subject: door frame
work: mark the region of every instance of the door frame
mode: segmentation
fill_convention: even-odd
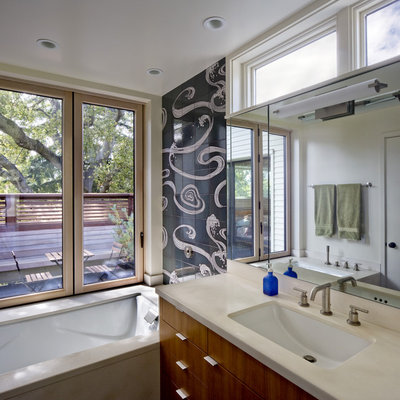
[[[387,194],[386,169],[386,140],[390,138],[400,137],[400,130],[395,130],[382,133],[381,140],[381,176],[382,188],[380,192],[381,210],[380,216],[381,224],[380,222],[381,240],[381,253],[380,260],[381,264],[380,269],[382,276],[386,278],[387,276],[387,250],[386,246],[387,240],[386,224],[387,220],[387,208],[386,210],[387,199],[386,192]]]

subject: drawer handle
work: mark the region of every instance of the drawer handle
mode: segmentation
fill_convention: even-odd
[[[184,335],[180,333],[176,333],[176,335],[181,341],[185,341],[187,339]]]
[[[180,361],[176,361],[176,363],[182,370],[186,370],[188,367],[188,366],[184,364],[184,363]]]
[[[213,358],[209,356],[206,356],[205,358],[204,356],[204,360],[208,362],[208,363],[214,367],[214,366],[218,365],[218,362],[213,359]]]
[[[181,389],[177,389],[176,392],[181,398],[181,399],[185,399],[189,398],[189,396],[185,391]]]

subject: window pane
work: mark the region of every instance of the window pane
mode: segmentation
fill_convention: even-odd
[[[4,90],[0,90],[0,298],[36,293],[63,288],[62,227],[62,149],[63,135],[62,126],[63,117],[62,113],[63,105],[60,99]]]
[[[264,102],[337,76],[337,61],[336,38],[336,32],[333,32],[307,45],[265,65],[255,70],[255,84],[256,104]]]
[[[367,15],[365,18],[367,65],[369,65],[394,57],[400,55],[400,0],[394,2]]]
[[[254,212],[253,207],[254,185],[253,157],[252,153],[253,141],[253,129],[231,126],[229,134],[227,136],[227,157],[228,205],[228,257],[234,259],[250,257],[254,257]]]
[[[118,279],[129,278],[135,276],[134,197],[134,154],[135,132],[135,115],[133,111],[88,104],[83,104],[82,108],[83,120],[83,178],[84,200],[84,284],[89,284]]]
[[[263,213],[264,217],[263,221],[264,225],[263,235],[264,237],[264,254],[267,254],[269,250],[268,245],[268,229],[267,225],[268,221],[268,159],[270,162],[270,175],[269,173],[270,185],[269,191],[270,197],[270,241],[270,253],[281,252],[287,250],[286,239],[286,136],[271,134],[269,136],[269,153],[268,150],[268,132],[263,131]]]

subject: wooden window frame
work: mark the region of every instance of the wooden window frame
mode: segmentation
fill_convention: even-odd
[[[73,269],[69,266],[73,265],[73,222],[71,217],[73,210],[73,191],[72,187],[73,183],[73,166],[72,157],[65,157],[66,154],[72,154],[73,143],[72,124],[72,92],[65,90],[45,86],[41,86],[26,82],[17,80],[11,80],[0,78],[0,89],[58,98],[63,101],[63,120],[62,125],[63,129],[62,164],[62,192],[63,206],[62,217],[63,215],[62,230],[63,262],[62,266],[63,274],[63,288],[39,293],[29,294],[1,299],[0,302],[0,308],[67,296],[73,294]]]
[[[288,256],[291,254],[291,173],[291,146],[290,131],[280,128],[269,126],[265,123],[259,123],[233,118],[227,123],[228,128],[232,126],[247,128],[253,130],[253,158],[252,156],[253,163],[254,177],[253,181],[254,189],[254,197],[252,200],[254,213],[253,236],[253,256],[237,259],[238,261],[247,263],[261,261],[267,259],[268,255],[264,253],[264,235],[261,229],[260,225],[263,221],[263,216],[261,210],[264,209],[262,192],[263,178],[263,169],[262,138],[262,131],[286,137],[285,184],[285,236],[286,250],[272,253],[269,254],[270,259]]]
[[[143,213],[139,211],[143,209],[143,137],[142,133],[143,129],[143,107],[141,104],[108,97],[91,95],[82,93],[74,93],[74,100],[74,178],[74,238],[75,252],[74,256],[75,272],[75,293],[83,293],[103,289],[142,282],[143,280],[143,250],[140,237],[143,230]],[[135,236],[135,277],[119,279],[85,285],[83,281],[84,275],[83,248],[83,181],[82,177],[83,153],[82,145],[83,141],[82,124],[82,104],[91,104],[101,106],[119,108],[135,112],[135,186],[134,190],[135,196],[134,212]]]
[[[138,283],[143,282],[144,272],[144,255],[141,238],[144,228],[144,215],[143,208],[144,204],[143,133],[143,122],[144,106],[140,103],[114,97],[74,91],[70,89],[44,84],[37,84],[27,80],[4,77],[0,76],[0,89],[57,98],[63,100],[63,143],[62,150],[63,160],[62,173],[63,179],[62,188],[63,210],[62,235],[63,257],[63,288],[39,293],[28,294],[0,299],[0,308],[25,304],[68,296],[76,294]],[[135,111],[135,217],[135,276],[131,278],[120,279],[87,285],[83,285],[83,257],[76,256],[83,253],[83,222],[82,157],[82,123],[78,109],[82,102],[125,109]]]

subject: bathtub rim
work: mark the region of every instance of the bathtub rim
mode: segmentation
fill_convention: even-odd
[[[156,331],[148,335],[141,335],[113,342],[67,355],[44,361],[1,374],[0,379],[0,400],[6,399],[56,382],[74,376],[130,358],[135,357],[147,352],[159,349],[159,332]],[[151,302],[154,307],[158,309],[158,297],[154,288],[140,285],[109,289],[99,292],[87,293],[69,297],[49,300],[32,304],[17,306],[0,310],[0,326],[13,323],[30,320],[47,316],[90,307],[141,295]]]
[[[85,308],[134,296],[143,295],[147,299],[153,303],[155,307],[158,307],[157,295],[155,295],[155,289],[142,285],[136,285],[127,287],[119,288],[106,289],[102,291],[82,294],[67,297],[48,300],[31,304],[22,305],[0,309],[0,326],[47,316]]]

